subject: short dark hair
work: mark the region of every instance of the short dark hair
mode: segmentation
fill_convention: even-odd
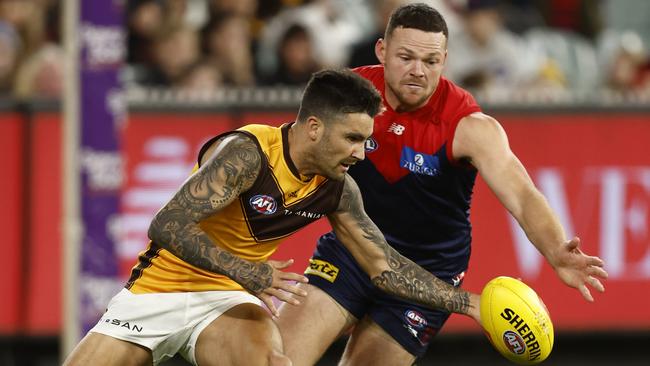
[[[397,27],[417,29],[422,31],[435,33],[442,32],[447,39],[449,37],[447,24],[443,16],[437,10],[426,4],[422,3],[414,3],[400,6],[391,14],[385,33],[386,40]]]
[[[340,114],[357,113],[365,113],[374,118],[380,111],[382,100],[380,95],[376,88],[367,80],[353,72],[345,69],[325,69],[312,75],[304,91],[298,115],[298,122],[304,122],[311,116],[315,116],[327,123],[333,120]]]

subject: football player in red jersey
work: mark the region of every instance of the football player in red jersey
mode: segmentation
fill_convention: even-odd
[[[543,196],[534,185],[523,166],[510,149],[505,131],[495,119],[483,113],[471,95],[441,76],[447,57],[448,32],[445,20],[436,10],[425,4],[412,4],[399,7],[393,12],[383,39],[377,41],[375,49],[380,65],[356,68],[356,72],[373,82],[382,95],[386,111],[376,117],[373,135],[366,145],[367,158],[350,169],[349,173],[360,187],[366,211],[382,232],[391,246],[436,276],[455,286],[460,286],[469,261],[471,244],[471,229],[469,211],[475,177],[479,172],[504,206],[515,218],[538,250],[546,259],[563,283],[578,290],[587,301],[593,301],[588,285],[601,292],[605,290],[599,279],[607,278],[601,259],[582,253],[579,238],[568,239],[561,224]],[[285,344],[285,351],[295,366],[314,365],[335,339],[353,329],[339,365],[411,365],[417,357],[423,355],[431,340],[447,320],[449,313],[430,309],[379,293],[333,232],[322,236],[306,271],[310,284],[299,284],[309,295],[300,307],[282,306],[278,322]]]

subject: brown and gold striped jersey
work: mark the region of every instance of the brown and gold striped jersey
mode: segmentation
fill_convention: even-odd
[[[334,181],[318,175],[303,180],[289,156],[288,135],[290,123],[279,127],[260,125],[250,125],[215,137],[205,144],[199,155],[199,163],[207,148],[216,140],[231,133],[244,133],[256,141],[263,162],[258,177],[251,188],[222,210],[199,223],[200,227],[205,231],[216,245],[248,261],[265,261],[276,249],[282,239],[314,221],[336,210],[342,193],[343,181]],[[134,293],[210,291],[215,290],[242,290],[241,286],[226,276],[203,270],[181,260],[154,242],[150,242],[147,249],[140,253],[138,262],[132,270],[130,279],[125,286]],[[193,172],[199,169],[196,165]]]

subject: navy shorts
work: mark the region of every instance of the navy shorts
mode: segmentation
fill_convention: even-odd
[[[316,249],[305,274],[309,279],[310,283],[324,291],[358,319],[368,316],[410,353],[419,358],[425,353],[429,343],[442,327],[450,315],[448,312],[430,309],[420,305],[408,302],[387,294],[377,288],[370,282],[370,278],[357,263],[347,249],[336,238],[331,232],[320,238]],[[452,278],[439,278],[447,282],[452,283]]]

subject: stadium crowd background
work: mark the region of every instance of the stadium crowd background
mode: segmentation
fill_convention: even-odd
[[[372,47],[384,28],[389,13],[401,0],[131,0],[127,2],[127,65],[122,79],[127,88],[164,88],[204,93],[234,87],[289,85],[298,86],[304,84],[312,72],[323,67],[360,65],[376,63]],[[450,28],[449,55],[445,75],[462,86],[488,98],[495,91],[591,91],[600,89],[647,92],[650,87],[650,2],[641,0],[424,0],[439,9],[447,19]],[[22,100],[32,98],[57,98],[62,94],[63,62],[59,25],[60,0],[0,0],[0,94]]]

